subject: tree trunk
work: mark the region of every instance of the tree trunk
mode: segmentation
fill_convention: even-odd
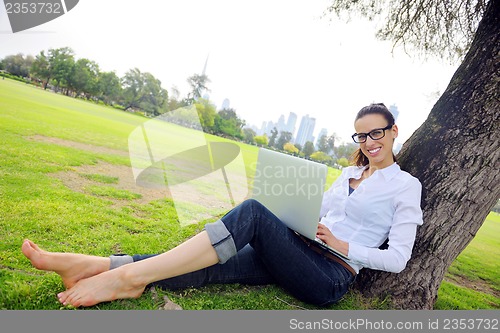
[[[356,287],[366,296],[390,297],[394,307],[402,309],[432,309],[437,297],[437,291],[449,266],[473,238],[489,212],[500,196],[500,104],[499,100],[500,82],[500,0],[490,0],[470,49],[463,62],[457,70],[444,93],[434,106],[427,119],[405,144],[398,157],[401,167],[419,179],[423,184],[422,203],[424,223],[418,230],[412,257],[403,273],[395,274],[363,269],[357,280]]]

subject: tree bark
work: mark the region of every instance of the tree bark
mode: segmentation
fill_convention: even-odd
[[[446,90],[434,106],[427,119],[405,144],[398,157],[401,167],[419,179],[423,185],[422,204],[424,223],[418,230],[412,257],[404,271],[398,274],[363,269],[357,280],[356,287],[366,296],[389,297],[394,307],[401,309],[432,309],[437,297],[437,291],[449,266],[473,238],[489,212],[500,196],[500,101],[500,0],[490,0],[470,48],[463,62],[453,76]]]

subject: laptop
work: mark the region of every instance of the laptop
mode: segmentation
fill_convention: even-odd
[[[258,201],[267,208],[292,230],[301,235],[315,242],[322,248],[344,259],[349,260],[344,254],[332,248],[316,237],[320,211],[323,197],[328,170],[327,165],[263,148],[259,148],[258,158],[253,183],[252,198]]]

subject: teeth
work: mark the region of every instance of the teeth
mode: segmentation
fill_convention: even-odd
[[[380,147],[378,148],[373,149],[371,150],[367,150],[372,154],[373,154],[379,151],[381,148]]]

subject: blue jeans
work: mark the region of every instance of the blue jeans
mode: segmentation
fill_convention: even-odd
[[[227,235],[214,233],[210,224],[205,227],[219,257],[230,257],[227,261],[190,273],[176,277],[158,281],[152,284],[171,290],[189,287],[198,287],[210,284],[238,283],[251,285],[270,284],[278,284],[297,298],[305,302],[321,306],[325,306],[336,302],[345,294],[355,278],[348,270],[338,263],[327,258],[309,248],[307,244],[258,201],[252,200],[247,200],[228,213],[217,222],[223,229],[227,229]],[[151,257],[151,255],[135,255],[132,260],[136,261]],[[232,249],[234,247],[234,253],[226,253]]]

